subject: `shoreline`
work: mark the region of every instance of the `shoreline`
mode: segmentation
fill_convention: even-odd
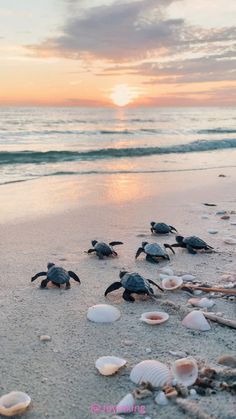
[[[149,299],[138,298],[133,305],[122,300],[122,291],[118,290],[105,299],[104,290],[113,282],[118,280],[119,270],[124,268],[159,282],[159,275],[163,266],[171,267],[176,274],[195,274],[198,280],[220,285],[224,272],[236,272],[235,246],[223,243],[224,235],[236,235],[236,226],[229,223],[236,218],[232,213],[230,220],[223,220],[215,214],[219,210],[236,211],[235,187],[236,173],[231,169],[224,170],[225,178],[219,177],[219,170],[215,169],[209,173],[153,174],[106,176],[94,183],[91,178],[83,180],[72,177],[57,179],[35,181],[33,186],[28,183],[19,188],[19,184],[6,187],[4,194],[2,222],[0,226],[2,238],[0,247],[1,257],[0,300],[2,319],[0,330],[3,350],[1,356],[1,395],[14,390],[24,391],[32,397],[32,406],[22,417],[32,419],[48,417],[58,419],[103,419],[113,415],[91,412],[91,405],[116,405],[124,396],[135,388],[129,377],[132,366],[145,359],[156,359],[165,363],[172,363],[176,357],[169,354],[169,350],[184,351],[199,361],[205,361],[214,367],[219,356],[226,352],[234,355],[235,330],[212,323],[210,332],[194,332],[181,326],[181,313],[173,312],[163,301],[167,299],[185,308],[189,297],[181,291],[160,296],[160,304]],[[141,255],[136,261],[133,256],[143,240],[161,243],[174,243],[174,236],[153,236],[150,232],[150,221],[164,221],[174,226],[184,235],[195,234],[202,238],[215,248],[218,253],[190,255],[183,249],[176,249],[176,255],[170,255],[170,263],[162,262],[158,265],[148,264]],[[31,284],[30,279],[37,271],[44,270],[49,261],[75,271],[81,279],[81,286],[71,280],[71,290],[57,289],[39,290],[40,281]],[[235,412],[235,401],[229,392],[217,392],[217,394],[200,398],[198,403],[204,411],[220,419],[233,419]],[[122,317],[117,322],[109,324],[97,324],[89,322],[86,317],[87,310],[90,306],[101,303],[111,304],[120,309]],[[140,401],[139,405],[145,405],[145,415],[135,414],[134,418],[149,417],[185,419],[186,415],[176,406],[171,404],[165,407],[157,406],[150,397]],[[92,239],[109,241],[120,240],[125,244],[117,248],[118,257],[100,261],[96,256],[83,253],[91,246]],[[111,377],[102,377],[93,365],[98,357],[105,355],[114,355],[127,359],[127,366]],[[157,310],[164,307],[171,317],[160,327],[153,327],[138,321],[143,312]],[[235,304],[219,297],[210,312],[223,312],[226,317],[235,318]],[[39,335],[51,335],[51,342],[40,342]],[[208,233],[209,228],[216,228],[219,232],[214,235]],[[216,203],[216,207],[208,207],[202,203]],[[14,215],[17,207],[18,216]]]

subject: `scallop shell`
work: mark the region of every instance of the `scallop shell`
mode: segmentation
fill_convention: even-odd
[[[164,312],[154,311],[152,312],[146,312],[142,314],[140,320],[147,323],[152,325],[159,324],[160,324],[168,320],[169,316],[168,314]]]
[[[170,384],[171,382],[172,376],[171,372],[168,367],[164,364],[158,361],[154,360],[145,360],[135,365],[130,374],[130,378],[133,383],[139,384],[143,382],[147,382],[151,384],[155,388],[164,386],[166,384]]]
[[[184,358],[176,360],[172,365],[172,372],[178,383],[180,383],[186,386],[189,386],[194,384],[198,376],[198,367],[196,362],[193,358],[189,357],[188,358]]]
[[[215,303],[215,302],[205,297],[203,298],[190,298],[188,301],[191,305],[203,308],[208,308],[212,307]]]
[[[31,401],[31,399],[29,395],[23,392],[17,391],[13,391],[3,396],[0,399],[0,414],[4,416],[8,416],[8,417],[23,413],[27,408],[29,405]]]
[[[132,394],[130,393],[128,393],[116,406],[116,412],[119,413],[125,414],[126,413],[132,413],[135,404],[135,400]]]
[[[87,318],[92,321],[95,322],[103,323],[109,322],[113,322],[119,319],[121,315],[120,310],[110,305],[104,304],[100,304],[89,307],[87,314]]]
[[[180,288],[183,283],[183,281],[182,277],[174,276],[169,276],[168,278],[164,278],[162,281],[162,285],[163,289],[172,291],[173,290]]]
[[[190,329],[203,331],[207,331],[211,328],[209,324],[205,318],[203,313],[201,311],[197,311],[195,310],[191,312],[183,319],[182,324],[184,326]]]
[[[125,365],[127,361],[124,359],[114,356],[104,356],[97,359],[95,365],[98,370],[99,370],[100,374],[107,376],[115,374],[119,369]]]

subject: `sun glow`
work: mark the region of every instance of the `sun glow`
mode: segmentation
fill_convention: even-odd
[[[110,96],[111,99],[114,104],[121,107],[128,105],[130,103],[138,96],[136,92],[126,84],[118,84],[120,85],[115,85],[112,90],[112,92]]]

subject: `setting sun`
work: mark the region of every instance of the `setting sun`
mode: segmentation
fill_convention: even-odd
[[[115,85],[112,90],[110,97],[115,105],[122,107],[127,105],[133,101],[133,99],[137,97],[137,94],[126,84],[118,84],[120,85]]]

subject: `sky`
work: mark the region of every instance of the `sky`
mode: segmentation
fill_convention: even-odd
[[[26,106],[30,105],[63,106],[236,106],[236,0],[230,0],[84,0],[0,0],[0,105]]]

